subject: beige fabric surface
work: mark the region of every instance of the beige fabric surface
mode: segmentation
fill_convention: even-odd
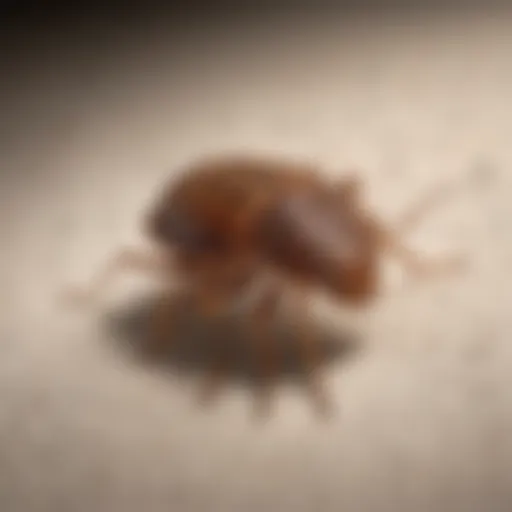
[[[10,42],[13,60],[2,84],[0,224],[1,339],[0,352],[0,510],[7,512],[64,511],[268,511],[391,511],[507,511],[512,507],[511,292],[512,134],[512,14],[502,11],[467,14],[366,17],[362,14],[321,20],[310,18],[179,32],[159,22],[93,29],[18,36]],[[278,388],[275,414],[265,426],[252,423],[248,391],[230,386],[210,412],[195,408],[193,378],[167,378],[121,356],[107,344],[99,320],[100,309],[76,314],[64,311],[54,299],[65,284],[84,282],[119,245],[141,242],[137,230],[141,212],[167,175],[197,156],[211,152],[242,149],[316,159],[329,174],[357,167],[367,183],[368,202],[391,224],[409,204],[436,183],[472,177],[473,182],[423,223],[407,242],[431,256],[464,251],[471,263],[464,276],[396,289],[371,311],[365,347],[353,359],[333,365],[325,375],[339,412],[331,423],[318,422],[302,389],[285,383]],[[108,300],[124,300],[133,290],[126,279]]]

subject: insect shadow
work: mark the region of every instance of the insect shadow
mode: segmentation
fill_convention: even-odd
[[[150,336],[151,314],[160,296],[152,295],[132,301],[118,310],[108,313],[104,318],[104,324],[110,334],[109,338],[117,349],[158,371],[175,373],[181,376],[200,376],[211,371],[214,362],[223,359],[227,362],[225,376],[227,385],[258,386],[262,380],[258,372],[258,346],[248,321],[241,315],[230,313],[221,317],[207,318],[191,304],[187,297],[176,294],[169,306],[173,321],[173,328],[169,335],[169,343],[153,347]],[[300,340],[300,327],[294,323],[277,318],[268,335],[274,338],[273,343],[276,367],[276,380],[305,381],[307,377]],[[314,342],[319,344],[321,371],[336,361],[344,360],[355,353],[358,339],[354,333],[340,333],[332,329],[318,328]]]

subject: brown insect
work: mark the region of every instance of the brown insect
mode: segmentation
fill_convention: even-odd
[[[314,165],[271,158],[232,155],[202,160],[191,165],[180,178],[166,186],[144,220],[144,229],[156,248],[148,253],[127,249],[112,260],[91,285],[88,294],[98,293],[112,277],[114,268],[137,268],[159,272],[163,279],[176,272],[188,286],[205,315],[216,314],[238,297],[259,278],[266,275],[267,281],[251,314],[254,343],[261,356],[261,368],[268,385],[277,371],[270,323],[280,299],[286,289],[294,288],[298,316],[306,319],[311,291],[323,289],[345,304],[361,307],[368,305],[379,293],[379,263],[385,251],[392,251],[414,275],[427,277],[458,268],[463,260],[457,256],[428,262],[401,242],[402,235],[420,220],[442,196],[442,190],[437,190],[412,207],[395,229],[391,230],[365,208],[362,183],[354,173],[336,181],[327,180]],[[324,413],[330,410],[318,373],[318,344],[310,326],[301,324],[299,331],[304,362],[307,367],[316,403]],[[155,309],[152,324],[154,342],[170,343],[173,317],[165,300]],[[218,359],[204,384],[203,391],[206,397],[212,397],[225,375],[226,361]],[[271,387],[267,385],[263,394],[261,404],[267,403]]]

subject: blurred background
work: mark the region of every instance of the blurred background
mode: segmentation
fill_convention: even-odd
[[[0,300],[0,509],[5,512],[78,511],[372,511],[509,511],[512,505],[511,305],[512,209],[512,150],[509,139],[512,127],[512,10],[487,2],[400,4],[357,2],[329,7],[215,6],[102,8],[12,2],[1,15],[0,146]],[[303,389],[284,381],[277,389],[274,415],[264,426],[253,423],[248,390],[230,385],[209,411],[195,407],[193,378],[155,373],[108,342],[111,336],[101,320],[107,308],[134,296],[141,283],[125,282],[101,308],[69,313],[57,302],[58,293],[70,283],[83,283],[122,245],[142,243],[138,230],[141,214],[164,180],[198,155],[237,150],[313,159],[331,176],[356,167],[367,184],[368,203],[390,224],[424,192],[439,182],[468,182],[452,200],[423,223],[407,242],[427,255],[465,252],[471,268],[461,276],[415,286],[392,287],[368,314],[364,346],[350,359],[339,358],[325,374],[338,412],[331,422],[317,421]],[[333,323],[340,317],[333,306],[327,316]],[[390,283],[398,278],[395,267],[389,266]]]

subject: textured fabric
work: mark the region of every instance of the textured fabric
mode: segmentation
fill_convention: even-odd
[[[367,16],[363,12],[326,19],[291,17],[260,25],[181,29],[177,36],[164,20],[91,27],[18,36],[1,33],[13,57],[2,72],[0,227],[0,272],[2,311],[0,329],[0,509],[5,512],[74,511],[337,512],[508,511],[512,497],[511,315],[512,121],[511,13],[504,12],[399,14]],[[251,389],[233,379],[208,411],[195,407],[196,382],[203,368],[191,355],[182,373],[160,372],[112,342],[104,314],[149,291],[145,279],[124,278],[98,307],[76,313],[62,308],[57,299],[63,285],[85,282],[121,245],[143,243],[138,233],[140,217],[171,171],[201,155],[224,150],[253,150],[314,159],[334,176],[346,169],[360,169],[368,202],[392,225],[415,200],[440,181],[468,183],[406,238],[408,243],[430,257],[459,252],[469,255],[469,269],[457,277],[412,283],[393,262],[384,265],[388,290],[362,321],[365,333],[352,357],[335,359],[325,370],[325,385],[337,408],[334,418],[325,425],[315,417],[306,389],[292,379],[277,383],[275,410],[265,425],[253,424]],[[328,330],[344,318],[334,303],[319,299],[314,309]],[[194,321],[184,345],[191,348],[201,329],[211,336],[215,328]],[[308,320],[289,309],[289,323]],[[240,323],[242,337],[248,334],[245,322]],[[245,354],[250,367],[256,356]]]

